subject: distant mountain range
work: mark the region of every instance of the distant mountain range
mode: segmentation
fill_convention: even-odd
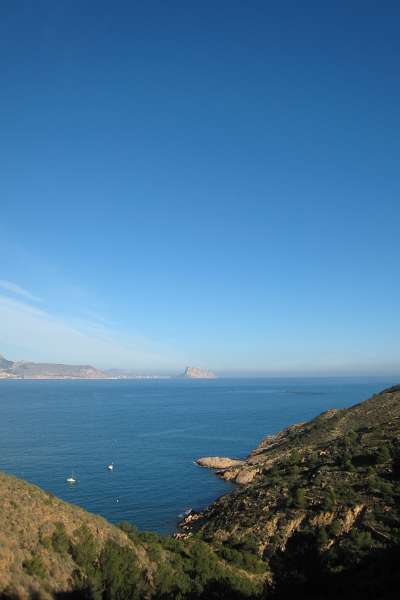
[[[141,375],[134,371],[113,369],[105,370],[100,370],[90,365],[70,365],[55,363],[39,363],[27,361],[11,361],[0,355],[0,379],[143,379],[166,378],[172,377],[167,375]],[[210,371],[192,367],[187,367],[182,377],[190,379],[213,379],[217,376]]]
[[[0,355],[0,378],[4,379],[99,379],[110,378],[107,372],[99,370],[89,365],[69,365],[53,363],[39,363],[23,361],[11,361],[6,359]]]

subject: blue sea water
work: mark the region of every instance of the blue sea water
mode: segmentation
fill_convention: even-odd
[[[129,520],[141,528],[167,533],[173,531],[182,512],[189,508],[200,509],[233,487],[210,472],[195,465],[194,458],[207,455],[245,457],[263,437],[296,422],[309,419],[329,408],[350,406],[397,382],[391,378],[359,379],[271,379],[221,379],[204,381],[180,380],[31,381],[27,380],[0,381],[0,470],[17,475],[114,522]],[[65,480],[72,470],[79,481],[72,487]],[[106,470],[110,461],[115,464],[113,473]]]

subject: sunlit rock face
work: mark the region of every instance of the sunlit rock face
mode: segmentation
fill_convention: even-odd
[[[186,367],[185,371],[183,375],[184,378],[195,379],[215,379],[216,377],[215,373],[209,370],[202,369],[194,367]]]

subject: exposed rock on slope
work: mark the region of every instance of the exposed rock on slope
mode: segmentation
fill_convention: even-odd
[[[193,516],[190,523],[183,521],[181,525],[183,535],[190,536],[194,532],[213,543],[243,543],[251,538],[260,555],[269,560],[286,550],[289,542],[311,534],[318,551],[332,570],[349,566],[367,551],[378,551],[400,541],[400,387],[396,386],[348,409],[327,411],[309,422],[297,424],[263,440],[241,465],[229,467],[218,472],[223,477],[244,484],[233,492],[220,498],[204,511]]]
[[[200,466],[208,468],[219,469],[224,469],[236,466],[241,466],[244,462],[241,460],[234,459],[223,457],[203,457],[196,460],[196,463]]]
[[[350,409],[328,411],[311,421],[293,426],[276,435],[267,437],[246,460],[219,470],[222,474],[245,484],[215,502],[202,513],[191,512],[183,522],[175,540],[148,533],[140,533],[128,523],[117,529],[100,518],[67,504],[36,487],[0,473],[0,597],[16,599],[65,597],[66,593],[95,600],[106,598],[137,600],[177,598],[203,600],[214,598],[233,600],[305,598],[319,600],[392,598],[389,590],[400,587],[398,564],[400,553],[400,389],[398,385]]]

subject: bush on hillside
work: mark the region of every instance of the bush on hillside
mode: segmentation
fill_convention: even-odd
[[[58,552],[62,554],[67,553],[70,548],[70,541],[68,537],[63,523],[59,522],[60,523],[56,523],[55,529],[52,535],[51,539],[52,547]]]

